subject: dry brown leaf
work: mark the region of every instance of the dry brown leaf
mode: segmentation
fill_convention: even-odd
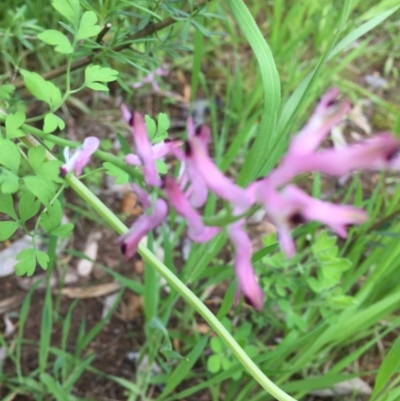
[[[121,206],[121,211],[127,214],[135,217],[141,215],[143,212],[143,208],[138,204],[137,199],[137,195],[133,192],[129,192],[124,194],[122,199]]]
[[[201,334],[207,334],[209,331],[210,330],[210,326],[208,324],[202,323],[198,323],[197,326],[197,331]]]
[[[0,314],[2,314],[10,311],[14,309],[19,306],[22,302],[25,296],[24,294],[19,294],[0,301]]]
[[[135,260],[134,263],[134,268],[137,274],[143,274],[144,270],[144,264],[143,260]]]
[[[122,318],[126,321],[130,321],[134,319],[142,314],[143,306],[143,298],[140,296],[136,295],[132,293],[128,293],[123,303],[121,303],[121,314]]]
[[[55,293],[60,293],[69,297],[70,298],[80,298],[78,299],[94,298],[104,296],[116,291],[121,288],[120,284],[116,282],[112,282],[110,283],[102,284],[85,287],[75,287],[63,288]]]

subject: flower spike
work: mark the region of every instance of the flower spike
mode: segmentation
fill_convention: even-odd
[[[81,176],[83,169],[89,162],[91,156],[98,148],[100,144],[100,140],[96,137],[91,136],[86,138],[83,142],[81,149],[76,149],[72,156],[69,156],[69,149],[67,146],[64,150],[64,155],[66,162],[63,166],[60,167],[60,176],[64,178],[68,172],[74,171],[76,176]]]

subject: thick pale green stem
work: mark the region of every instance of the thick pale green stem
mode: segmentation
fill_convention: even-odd
[[[219,336],[248,372],[260,385],[279,401],[297,401],[284,392],[270,380],[244,351],[229,332],[225,328],[217,318],[193,292],[177,277],[142,243],[140,243],[138,249],[139,254],[190,304],[208,323]],[[65,182],[120,235],[124,234],[128,229],[108,207],[99,199],[77,178],[70,173],[65,177]],[[22,139],[26,145],[32,147],[40,145],[30,134]],[[42,137],[42,132],[33,128],[28,126],[24,126],[25,131],[35,134],[35,131],[39,132]],[[46,157],[51,160],[56,158],[50,152],[46,152]]]
[[[201,315],[221,338],[227,346],[245,368],[261,386],[279,401],[297,401],[284,392],[269,379],[243,350],[233,337],[225,328],[217,318],[193,292],[177,277],[143,244],[139,244],[138,252],[183,298]],[[128,228],[115,216],[113,212],[109,209],[78,179],[72,175],[68,175],[66,179],[67,184],[98,213],[117,233],[122,234],[126,232]]]

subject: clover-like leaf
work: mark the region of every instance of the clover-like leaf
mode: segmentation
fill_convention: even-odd
[[[85,86],[90,88],[94,90],[101,90],[108,91],[108,88],[104,85],[101,84],[101,82],[109,82],[117,80],[118,71],[112,69],[107,67],[101,67],[97,65],[89,65],[85,70]]]
[[[54,114],[50,112],[45,115],[44,121],[43,132],[45,133],[49,133],[53,132],[58,128],[62,131],[65,127],[65,123],[61,118]]]
[[[25,113],[21,112],[23,111],[19,111],[14,114],[10,113],[7,117],[5,122],[6,132],[6,137],[9,138],[13,138],[20,137],[25,135],[23,131],[19,129],[23,124],[26,118]]]
[[[56,193],[57,187],[52,181],[47,178],[38,176],[34,176],[25,176],[23,179],[24,182],[29,191],[33,193],[43,204],[47,206]]]
[[[19,220],[15,212],[14,208],[13,199],[11,195],[10,194],[6,194],[0,193],[0,212],[5,214],[11,217],[15,220]]]
[[[16,257],[16,259],[20,261],[14,267],[14,269],[16,273],[16,275],[21,276],[25,274],[27,274],[27,276],[32,276],[35,270],[36,264],[36,254],[35,249],[29,248],[30,249],[25,249],[19,253]]]
[[[52,111],[60,107],[62,103],[62,98],[60,89],[55,86],[52,82],[46,80],[38,74],[36,73],[21,69],[21,73],[23,77],[24,83],[28,90],[39,100],[46,102],[50,107]]]
[[[36,198],[31,192],[27,191],[22,195],[18,205],[19,215],[22,222],[24,222],[28,220],[37,214],[40,208],[40,202]]]
[[[54,50],[60,53],[65,54],[70,54],[73,52],[73,48],[68,38],[62,33],[56,30],[50,29],[44,31],[37,35],[40,40],[48,44],[55,46]]]
[[[101,28],[98,24],[96,26],[97,18],[96,14],[92,11],[86,11],[82,16],[81,20],[79,24],[79,28],[75,38],[76,41],[94,36],[95,36],[100,32]]]
[[[63,214],[61,205],[60,201],[56,200],[53,203],[47,206],[47,211],[41,214],[39,225],[48,233],[50,233],[58,227],[60,226],[62,219]]]
[[[0,138],[0,165],[1,165],[9,169],[17,175],[21,159],[21,155],[16,144],[10,140],[6,139]]]
[[[103,163],[103,165],[106,169],[106,174],[112,176],[116,177],[116,184],[124,184],[128,182],[129,182],[129,174],[127,173],[123,170],[113,164],[109,162],[107,162]]]

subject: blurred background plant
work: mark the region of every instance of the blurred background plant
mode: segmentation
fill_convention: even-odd
[[[15,116],[24,112],[32,129],[22,125],[26,119],[2,128],[3,138],[16,138],[20,129],[44,139],[44,144],[62,159],[61,149],[95,133],[102,141],[99,161],[86,168],[83,180],[120,217],[130,219],[142,211],[135,207],[135,193],[123,186],[134,174],[106,155],[122,156],[130,152],[130,135],[123,125],[119,105],[122,102],[150,115],[160,126],[160,117],[172,138],[182,137],[187,115],[193,114],[197,123],[207,122],[212,128],[212,151],[219,168],[245,183],[268,171],[280,160],[290,137],[306,120],[317,98],[330,86],[337,85],[354,104],[350,117],[330,139],[336,144],[365,137],[376,131],[400,129],[399,103],[399,1],[358,1],[335,2],[277,0],[245,2],[270,47],[274,59],[269,58],[262,43],[257,56],[266,63],[259,66],[236,18],[240,10],[231,2],[99,0],[97,3],[80,0],[81,12],[95,13],[90,36],[76,40],[77,26],[60,16],[60,2],[3,0],[0,5],[0,109]],[[35,270],[36,262],[47,270],[45,274],[38,267],[31,281],[4,274],[0,280],[0,313],[4,316],[3,334],[0,334],[0,399],[271,400],[193,310],[148,265],[137,259],[133,263],[125,263],[112,243],[116,234],[73,192],[53,177],[50,192],[26,179],[12,197],[17,214],[7,195],[1,194],[1,220],[23,226],[11,237],[3,236],[2,253],[20,241],[24,233],[35,232],[36,249],[21,272]],[[399,178],[395,174],[354,174],[347,181],[327,179],[316,174],[303,177],[298,184],[310,189],[315,197],[353,203],[366,209],[371,219],[361,227],[352,228],[348,239],[341,241],[312,224],[304,225],[295,231],[299,254],[289,261],[280,253],[273,230],[255,217],[248,225],[254,244],[253,262],[265,293],[265,307],[259,314],[242,303],[232,308],[234,286],[231,250],[222,236],[205,245],[191,244],[182,237],[186,222],[171,214],[168,224],[148,239],[148,245],[215,313],[264,372],[283,389],[299,400],[399,400]],[[35,101],[19,70],[36,71],[67,95],[59,108]],[[24,177],[34,169],[33,177],[51,176],[60,164],[41,168],[45,156],[30,150],[17,166],[3,165]],[[275,68],[281,82],[273,82],[282,99],[272,98],[265,103],[274,113],[265,114],[264,95],[265,73]],[[73,52],[57,52],[53,36],[38,39],[48,28],[61,32],[71,44],[76,41]],[[92,63],[119,73],[112,79],[88,81],[84,69]],[[58,119],[52,134],[42,132],[48,108]],[[211,217],[220,209],[213,195],[209,197],[204,214]],[[265,128],[263,146],[253,139],[259,127]],[[85,260],[90,265],[89,275],[79,274],[79,265]],[[22,215],[18,205],[29,205],[32,213]],[[168,76],[154,72],[167,63]],[[59,198],[46,210],[41,204]],[[259,164],[254,163],[254,154],[262,155]],[[155,88],[148,75],[154,73]]]

